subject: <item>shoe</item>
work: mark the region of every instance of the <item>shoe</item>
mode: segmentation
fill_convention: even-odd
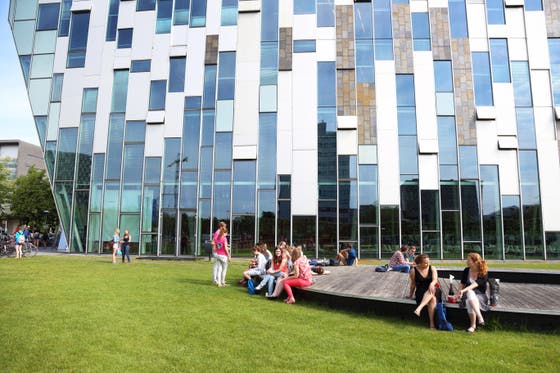
[[[265,296],[266,298],[270,298],[270,294],[267,292],[266,291]]]
[[[291,298],[287,300],[286,303],[289,304],[294,304],[296,303],[295,298]]]
[[[224,283],[221,284],[225,287],[230,286],[229,283],[224,282]]]
[[[476,328],[470,327],[466,330],[468,334],[469,333],[475,333],[473,332],[477,329]]]
[[[420,317],[420,313],[416,310],[413,311],[413,312],[416,316]]]
[[[255,287],[255,290],[260,291],[262,288],[263,287],[259,285]]]

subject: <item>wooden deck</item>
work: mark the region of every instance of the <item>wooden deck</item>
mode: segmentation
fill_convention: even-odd
[[[314,276],[315,283],[306,289],[304,297],[309,298],[316,298],[329,303],[338,307],[349,305],[354,309],[356,305],[371,311],[393,315],[399,315],[405,318],[412,318],[415,300],[405,298],[409,291],[409,275],[404,273],[392,272],[379,273],[374,271],[374,266],[363,265],[354,267],[326,267],[331,273],[327,275]],[[533,327],[547,330],[560,328],[560,285],[552,284],[538,284],[510,283],[502,281],[500,285],[500,303],[487,314],[492,318],[498,318],[503,323]],[[466,318],[466,312],[458,308],[458,304],[447,304],[449,314],[463,320]],[[447,294],[449,283],[448,278],[439,278],[443,293]],[[457,289],[457,278],[454,282],[454,288]]]

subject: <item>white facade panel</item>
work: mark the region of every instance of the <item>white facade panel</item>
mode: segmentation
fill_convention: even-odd
[[[377,145],[359,145],[358,148],[359,155],[358,160],[359,164],[377,164]]]
[[[293,54],[293,100],[292,104],[293,110],[292,114],[293,132],[293,149],[302,150],[317,149],[317,89],[317,66],[316,55],[312,53]]]
[[[255,145],[238,145],[233,147],[233,159],[236,160],[255,160],[257,157],[257,146]]]
[[[512,83],[493,83],[494,97],[494,104],[496,120],[497,135],[516,135],[517,131],[515,107],[513,88]],[[479,136],[477,139],[480,140]]]
[[[549,69],[550,65],[546,24],[544,12],[530,11],[532,12],[525,12],[525,19],[527,31],[527,44],[530,68],[533,69]]]
[[[279,19],[279,28],[293,27],[293,1],[278,1]]]
[[[428,10],[428,2],[425,0],[411,0],[410,3],[410,9],[411,13],[420,12],[427,12]]]
[[[438,129],[436,112],[435,91],[435,85],[432,52],[414,52],[414,66],[416,111],[417,123],[417,135],[420,143],[423,140],[437,140]]]
[[[292,170],[292,83],[292,71],[278,71],[278,100],[277,123],[277,134],[278,144],[283,144],[277,147],[277,174],[291,174]]]
[[[181,137],[182,135],[183,120],[184,108],[184,95],[181,91],[181,93],[167,93],[165,109],[165,124],[164,137]]]
[[[67,53],[69,38],[57,38],[56,42],[55,57],[53,67],[53,73],[64,73],[65,69],[66,69]]]
[[[133,73],[129,75],[127,99],[126,114],[126,120],[145,120],[147,115],[149,102],[150,80],[150,73]]]
[[[235,51],[237,43],[237,26],[224,26],[220,27],[219,34],[219,51]]]
[[[476,121],[477,139],[477,153],[479,164],[483,165],[498,164],[500,159],[498,147],[497,123],[493,121]]]
[[[169,73],[169,56],[170,34],[158,34],[153,39],[154,43],[153,44],[151,68],[151,80],[167,80]]]
[[[73,84],[63,84],[61,100],[62,103],[59,122],[61,127],[76,126],[80,123],[82,98],[83,82],[82,69],[69,69],[65,72],[64,79],[66,81],[71,81]]]
[[[560,219],[557,217],[560,210],[560,199],[558,196],[558,188],[560,184],[560,162],[558,150],[558,144],[554,137],[555,133],[555,124],[552,113],[550,108],[541,107],[534,110],[536,136],[538,151],[538,161],[541,197],[541,202],[543,213],[543,226],[545,231],[560,231]]]
[[[418,163],[419,171],[419,185],[421,190],[439,190],[438,156],[434,154],[428,155],[419,155]]]
[[[277,155],[276,160],[277,174],[291,174],[293,170],[292,167],[293,154],[292,151],[292,134],[291,130],[277,130],[277,143],[282,145],[277,147]]]
[[[336,40],[336,28],[334,27],[317,27],[316,30],[316,39],[319,40]]]
[[[486,37],[482,38],[469,38],[469,41],[471,52],[487,52],[489,49],[488,45],[488,41]]]
[[[337,133],[337,155],[358,155],[358,139],[356,130],[338,130]]]
[[[447,8],[448,6],[448,1],[446,0],[428,0],[428,7],[431,8]]]
[[[92,27],[90,32],[88,35],[88,42],[86,54],[86,60],[84,72],[85,75],[98,75],[101,73],[101,69],[103,65],[102,61],[106,60],[113,57],[114,51],[116,44],[115,42],[107,43],[105,41],[105,27],[103,26]],[[104,55],[109,53],[109,56]]]
[[[337,116],[337,128],[340,129],[357,129],[358,127],[358,120],[357,116]]]
[[[317,60],[320,61],[336,61],[336,39],[324,39],[322,40],[316,40],[316,44]]]
[[[134,24],[133,39],[131,51],[131,58],[135,60],[151,59],[152,55],[152,46],[153,44],[156,16],[155,12],[144,12],[135,12]]]
[[[486,28],[486,9],[484,3],[473,3],[467,2],[466,7],[467,13],[468,33],[470,40],[475,39],[482,38],[487,39]]]
[[[507,26],[504,24],[505,25],[500,25],[490,24],[492,25],[487,25],[487,28],[488,38],[507,38],[508,34]]]
[[[186,46],[188,42],[188,26],[186,25],[177,25],[179,26],[172,25],[171,28],[171,46]]]
[[[522,61],[528,59],[527,53],[526,42],[525,38],[513,37],[508,37],[508,47],[509,57],[511,61]]]
[[[499,153],[499,165],[500,189],[501,195],[520,195],[519,182],[519,177],[517,155],[517,150],[501,150]]]
[[[164,152],[164,126],[160,125],[146,125],[145,148],[145,157],[150,157],[163,156]]]
[[[316,14],[304,14],[302,15],[294,15],[293,34],[293,40],[316,39]]]
[[[531,89],[533,98],[533,107],[552,107],[552,95],[550,83],[550,79],[549,70],[530,70],[531,85]]]
[[[381,205],[398,205],[400,202],[400,188],[398,132],[396,90],[395,69],[393,61],[376,61],[375,78],[376,82],[376,86],[384,87],[384,94],[376,96],[377,100],[378,152],[378,158],[379,200]]]
[[[505,19],[509,37],[518,38],[525,38],[525,30],[524,9],[521,7],[517,7],[515,8],[505,8]]]
[[[294,150],[293,155],[293,171],[291,181],[291,203],[292,215],[317,215],[318,197],[318,165],[317,152],[314,150]]]
[[[117,27],[119,29],[128,28],[132,28],[134,25],[134,16],[136,12],[136,1],[120,1],[119,4],[118,18]]]
[[[205,55],[206,35],[204,29],[200,28],[190,28],[188,35],[188,45],[187,56],[186,75],[187,73],[185,96],[202,96],[204,85],[204,61]]]
[[[220,26],[221,22],[221,6],[222,0],[207,0],[206,19],[206,33],[209,35],[214,35],[219,33]]]

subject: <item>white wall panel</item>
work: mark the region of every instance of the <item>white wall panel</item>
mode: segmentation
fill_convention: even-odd
[[[240,145],[238,146],[234,146],[233,149],[233,155],[232,155],[234,160],[241,160],[239,159],[248,160],[255,160],[257,157],[257,146],[255,145]]]
[[[57,38],[56,42],[55,57],[53,67],[53,73],[64,73],[66,66],[67,56],[67,52],[69,39],[65,37],[63,38]]]
[[[500,191],[502,195],[520,195],[519,184],[519,179],[517,155],[517,151],[513,150],[500,150],[499,153],[499,165]]]
[[[222,0],[207,0],[206,23],[206,33],[209,35],[213,35],[218,34],[221,22],[221,6]]]
[[[473,52],[486,52],[489,50],[487,38],[469,38],[469,45],[472,53]]]
[[[67,83],[69,80],[73,84],[63,84],[61,100],[62,105],[61,108],[59,125],[62,127],[71,127],[76,126],[80,123],[81,111],[81,105],[83,85],[83,73],[82,69],[69,69],[65,72],[64,79]]]
[[[428,7],[431,8],[447,8],[448,6],[448,0],[428,0]]]
[[[145,151],[145,157],[158,156],[163,156],[164,150],[164,126],[160,125],[147,125],[146,128]]]
[[[279,12],[279,27],[292,27],[293,25],[293,1],[280,1],[278,2]]]
[[[151,68],[151,80],[159,80],[168,79],[169,71],[169,56],[170,34],[156,34],[153,40],[153,44]]]
[[[97,75],[101,73],[102,61],[107,57],[103,54],[110,54],[112,59],[116,45],[116,42],[105,42],[105,38],[106,26],[90,26],[90,31],[88,34],[88,42],[86,54],[86,59],[84,73],[86,75]]]
[[[337,155],[358,155],[358,139],[356,130],[338,130],[337,133]]]
[[[118,22],[118,29],[127,28],[132,28],[134,25],[134,16],[136,12],[136,1],[119,1]]]
[[[550,82],[549,70],[530,70],[531,84],[531,88],[533,99],[533,107],[552,107],[552,98]]]
[[[498,146],[497,123],[494,121],[476,121],[477,137],[477,144],[478,160],[481,165],[488,164],[498,164],[500,159],[499,154]]]
[[[378,148],[379,196],[380,204],[389,205],[400,204],[400,186],[398,133],[396,103],[396,93],[395,70],[393,61],[376,61],[375,77],[376,81],[376,86],[383,87],[383,95],[377,95],[377,103]]]
[[[323,40],[316,40],[316,51],[318,61],[336,61],[336,40],[332,39],[325,39]]]
[[[167,93],[165,109],[165,114],[164,137],[181,137],[182,135],[183,120],[184,106],[184,95],[181,91],[181,93]]]
[[[558,198],[558,188],[560,184],[560,163],[558,151],[558,145],[555,139],[555,124],[551,108],[541,107],[534,109],[536,138],[537,142],[539,172],[541,196],[541,201],[543,213],[543,225],[545,230],[551,230],[556,231],[560,230],[560,220],[557,215],[560,210],[560,198]]]
[[[531,11],[525,13],[525,18],[527,33],[527,45],[530,65],[531,69],[549,69],[550,65],[546,24],[544,12]]]
[[[303,150],[304,149],[317,149],[317,73],[317,66],[316,55],[312,53],[293,54],[293,110],[292,114],[293,126],[293,149]]]
[[[206,34],[204,28],[190,28],[188,35],[187,66],[186,67],[186,85],[185,96],[203,96],[204,78],[204,60],[205,56]]]
[[[155,30],[156,17],[155,12],[147,11],[135,12],[134,24],[133,39],[131,51],[131,56],[133,60],[151,59],[152,55],[152,48]]]
[[[505,8],[505,17],[506,25],[508,29],[508,36],[518,38],[525,38],[525,28],[524,11],[523,7],[515,7],[513,8]]]
[[[484,3],[469,3],[467,2],[466,6],[467,14],[468,32],[469,38],[482,38],[486,39],[487,36],[486,31],[486,11]]]
[[[176,26],[172,25],[171,30],[171,45],[174,46],[186,46],[188,41],[188,26],[186,25],[180,25]]]
[[[91,9],[90,18],[90,27],[106,26],[107,22],[107,18],[109,5],[109,1],[105,0],[95,0],[93,5]],[[73,3],[78,3],[77,1],[73,1]],[[105,35],[105,33],[102,34]]]
[[[126,120],[145,120],[147,116],[149,100],[150,82],[150,74],[146,72],[147,73],[135,73],[129,74],[127,99],[126,114]]]
[[[277,147],[277,174],[292,174],[292,71],[278,71],[278,100],[277,123],[277,134],[278,144],[282,145]]]
[[[488,38],[505,38],[508,36],[507,31],[508,33],[507,27],[504,23],[504,25],[499,25],[489,24],[491,25],[487,25],[487,28]]]
[[[294,15],[293,36],[293,40],[308,39],[316,39],[316,14],[304,14],[302,15]]]
[[[498,135],[516,135],[517,131],[515,107],[513,88],[512,83],[493,83],[494,97],[494,103],[496,118],[496,127]],[[480,136],[476,138],[480,140]]]
[[[318,165],[317,152],[314,150],[295,150],[293,153],[293,171],[291,181],[292,195],[291,206],[293,215],[317,215],[318,197]]]
[[[410,3],[410,9],[411,13],[418,12],[427,12],[428,10],[428,2],[425,0],[411,0]]]
[[[435,190],[439,189],[438,158],[434,153],[429,155],[419,155],[419,185],[421,190]]]
[[[237,26],[224,26],[220,28],[219,35],[219,51],[235,51],[237,43]]]
[[[525,38],[513,37],[508,37],[508,47],[509,57],[511,61],[519,61],[528,59],[527,54],[526,42]]]
[[[111,108],[113,81],[113,77],[114,73],[113,68],[113,53],[105,53],[105,49],[112,51],[114,47],[114,43],[110,43],[104,46],[103,59],[101,70],[100,80],[98,92],[98,102],[95,129],[94,143],[93,147],[95,152],[106,152],[109,121],[109,117]]]
[[[437,140],[438,129],[436,112],[435,91],[435,85],[432,52],[414,52],[414,66],[416,111],[417,123],[417,135],[420,143],[424,139],[433,140]]]

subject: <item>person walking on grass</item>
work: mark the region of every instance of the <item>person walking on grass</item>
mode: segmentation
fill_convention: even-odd
[[[22,230],[21,225],[16,233],[15,238],[16,260],[22,257],[22,247],[25,242],[25,237],[23,229]]]
[[[213,283],[219,287],[228,286],[226,282],[226,278],[228,263],[231,259],[231,255],[227,238],[227,224],[222,220],[219,224],[218,228],[214,234],[212,244],[212,250],[215,260],[213,270]]]
[[[113,235],[112,240],[113,244],[112,248],[113,248],[112,260],[113,264],[117,264],[117,255],[120,255],[120,229],[116,228]]]

